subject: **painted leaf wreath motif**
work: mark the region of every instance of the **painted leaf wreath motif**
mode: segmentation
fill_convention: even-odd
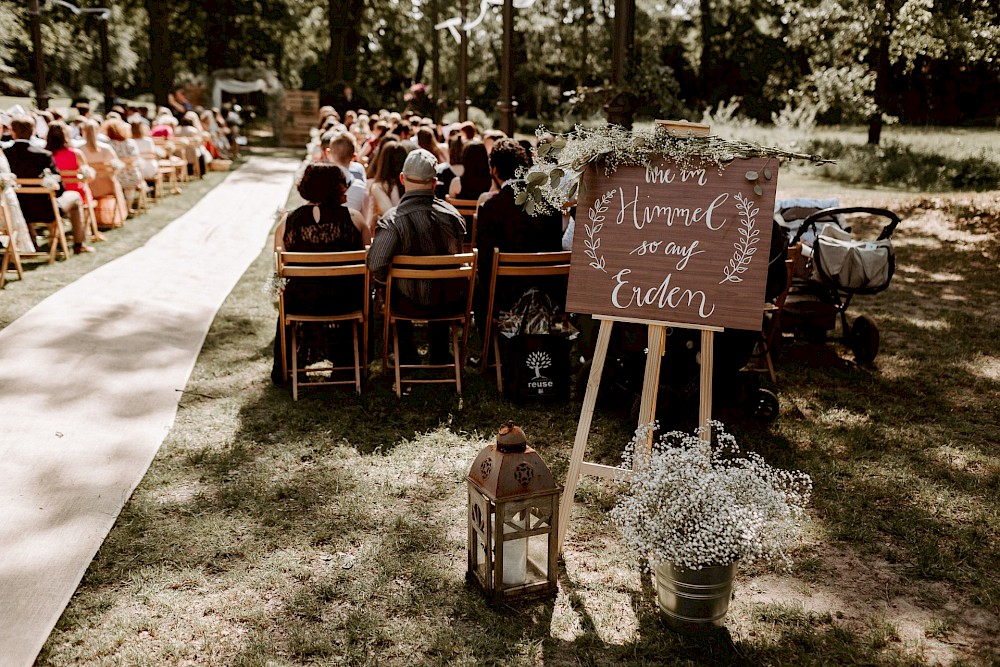
[[[757,250],[756,245],[760,239],[760,231],[754,228],[756,214],[759,213],[759,208],[753,208],[753,202],[747,199],[742,194],[736,193],[737,207],[741,214],[742,221],[739,233],[741,240],[734,244],[734,253],[727,266],[723,269],[724,277],[719,284],[729,282],[738,283],[744,279],[739,276],[748,270],[753,256]]]
[[[593,224],[584,224],[587,237],[584,241],[585,255],[594,261],[590,262],[591,267],[606,273],[606,261],[603,255],[597,254],[601,244],[601,239],[597,236],[602,229],[605,217],[603,213],[607,211],[608,204],[617,190],[612,190],[605,193],[603,197],[595,202],[588,212],[588,216]]]

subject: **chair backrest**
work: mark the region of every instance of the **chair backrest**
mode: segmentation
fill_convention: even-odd
[[[290,252],[281,250],[278,254],[278,276],[284,278],[319,278],[362,275],[366,274],[366,250],[334,252]]]
[[[393,281],[401,279],[467,281],[465,316],[468,317],[472,309],[473,291],[478,255],[478,251],[474,249],[472,251],[448,255],[432,255],[424,256],[398,255],[393,258],[386,284],[386,312],[390,313],[393,297]]]
[[[61,223],[62,217],[57,201],[57,190],[43,185],[43,178],[17,178],[16,181],[18,187],[17,194],[40,195],[47,195],[51,204],[53,211],[54,221]],[[27,206],[22,203],[22,212],[26,213]],[[38,221],[25,219],[27,223],[38,223]]]
[[[288,252],[280,249],[275,252],[278,277],[285,279],[310,278],[335,279],[353,276],[362,276],[360,307],[366,322],[368,318],[369,275],[366,265],[367,250],[332,252]],[[286,314],[283,290],[279,297],[279,310],[283,319]],[[331,288],[331,294],[336,294]]]
[[[44,186],[42,178],[16,178],[17,186],[17,194],[47,194],[51,195],[54,202],[57,190]]]
[[[471,228],[467,230],[469,234],[470,242],[463,242],[463,252],[469,252],[475,247],[478,221],[478,199],[456,199],[446,195],[445,201],[450,204],[464,217],[468,220],[471,220]]]
[[[445,201],[453,206],[458,212],[464,216],[472,216],[476,215],[478,207],[478,199],[457,199],[450,196],[446,196]]]
[[[530,253],[501,252],[495,247],[488,294],[487,315],[488,319],[492,319],[496,305],[497,286],[498,280],[502,278],[560,276],[568,276],[570,269],[571,251],[561,251]]]
[[[478,256],[478,252],[474,250],[470,252],[446,255],[428,255],[424,256],[398,255],[394,257],[390,269],[387,286],[391,286],[392,279],[419,279],[426,280],[462,278],[472,280],[475,274],[475,266]]]
[[[80,176],[79,170],[61,170],[60,174],[64,186],[75,185],[86,186],[87,180]]]
[[[283,238],[286,226],[287,215],[287,211],[281,213],[282,214],[274,233],[274,251],[277,253],[282,251],[284,247],[283,244]]]
[[[95,171],[96,177],[109,178],[114,178],[117,172],[113,165],[109,162],[98,162],[91,165]]]

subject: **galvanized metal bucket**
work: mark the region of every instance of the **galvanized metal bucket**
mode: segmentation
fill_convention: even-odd
[[[733,585],[738,563],[723,566],[707,567],[700,570],[693,570],[667,563],[663,563],[654,568],[658,605],[668,625],[680,630],[689,631],[705,630],[723,626],[732,595]]]

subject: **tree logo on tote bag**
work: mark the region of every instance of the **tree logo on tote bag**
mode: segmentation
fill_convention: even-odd
[[[541,371],[552,366],[552,358],[546,351],[534,351],[527,355],[525,363],[526,367],[533,370],[536,374],[528,382],[529,388],[533,389],[550,388],[554,386],[553,380],[541,375]]]

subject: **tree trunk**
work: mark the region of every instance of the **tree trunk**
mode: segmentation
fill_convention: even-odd
[[[233,20],[231,2],[227,0],[205,0],[204,7],[206,13],[205,34],[207,40],[205,62],[208,75],[217,70],[229,67],[228,48],[230,41],[230,26]]]
[[[889,99],[888,88],[890,76],[890,63],[889,59],[890,41],[893,30],[896,11],[896,0],[882,0],[882,16],[877,28],[880,32],[878,50],[875,66],[875,83],[873,98],[876,108],[869,120],[868,145],[879,145],[883,124],[883,115],[886,110]]]
[[[712,14],[711,0],[699,0],[701,28],[700,81],[700,88],[699,95],[704,102],[711,104],[717,101],[715,92],[718,87],[719,63],[717,40],[723,29],[715,24]]]
[[[161,0],[145,0],[145,6],[149,18],[148,29],[150,45],[150,56],[149,63],[150,83],[156,104],[163,106],[167,106],[167,99],[174,83],[173,56],[169,23],[171,7],[172,5]]]
[[[326,65],[327,83],[340,82],[353,83],[357,70],[357,54],[360,41],[360,26],[364,4],[363,0],[328,0],[328,20],[330,35],[330,46]]]

